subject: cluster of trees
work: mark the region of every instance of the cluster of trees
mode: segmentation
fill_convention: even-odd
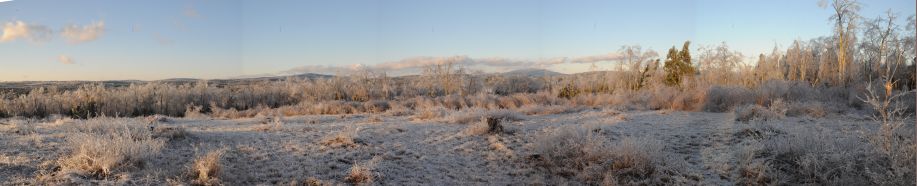
[[[831,20],[833,27],[833,35],[809,40],[795,40],[784,52],[776,46],[770,54],[760,54],[756,63],[745,63],[745,57],[740,52],[731,50],[725,42],[717,45],[699,47],[695,62],[690,53],[689,42],[685,42],[680,51],[674,45],[666,55],[663,69],[655,73],[650,71],[657,70],[658,60],[652,51],[644,51],[645,55],[636,55],[633,51],[640,51],[638,46],[626,46],[618,51],[625,56],[623,60],[624,66],[630,65],[628,74],[634,74],[629,87],[633,89],[638,89],[646,86],[646,78],[655,75],[663,75],[662,84],[679,87],[688,79],[693,79],[697,82],[716,85],[742,85],[752,87],[769,80],[783,80],[805,82],[813,86],[826,86],[843,87],[860,86],[870,82],[880,82],[896,89],[909,89],[914,87],[914,77],[913,70],[902,70],[913,64],[915,57],[915,18],[912,14],[906,20],[908,25],[899,25],[900,17],[890,10],[884,16],[873,18],[865,18],[858,14],[861,4],[853,0],[836,0],[830,3],[824,3],[824,7],[831,7],[834,11]]]

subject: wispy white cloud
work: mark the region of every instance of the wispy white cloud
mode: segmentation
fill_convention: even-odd
[[[339,66],[314,65],[307,65],[293,68],[285,71],[282,71],[281,74],[297,74],[306,73],[327,74],[348,74],[359,70],[364,67],[361,65]]]
[[[567,62],[567,57],[534,60],[530,60],[503,58],[494,57],[490,58],[473,58],[462,55],[459,56],[432,57],[428,56],[408,58],[396,61],[386,62],[374,65],[327,66],[317,65],[310,65],[293,68],[280,73],[282,74],[316,73],[323,74],[345,74],[365,70],[385,72],[395,75],[415,74],[430,66],[451,64],[457,67],[461,67],[472,70],[484,70],[492,72],[497,71],[507,71],[528,68],[547,68],[553,65],[561,64]]]
[[[385,71],[401,70],[406,69],[412,69],[435,65],[451,64],[456,65],[467,65],[474,60],[466,56],[459,56],[437,57],[431,57],[425,56],[423,57],[417,57],[409,58],[397,61],[387,62],[379,64],[372,66],[372,68]]]
[[[561,64],[567,62],[568,57],[559,57],[555,58],[551,58],[543,60],[541,60],[538,64],[538,65],[543,66],[548,66],[552,65]]]
[[[105,30],[105,25],[104,21],[100,21],[87,25],[83,26],[71,25],[63,28],[61,32],[61,36],[62,36],[72,43],[81,43],[96,40],[104,34]]]
[[[11,2],[14,0],[0,0],[0,3],[7,2]]]
[[[65,55],[60,55],[58,58],[58,60],[60,63],[69,65],[77,63],[70,57]]]
[[[487,58],[473,58],[466,56],[450,56],[448,57],[420,57],[410,58],[398,61],[382,63],[371,67],[373,68],[383,70],[395,70],[418,69],[433,65],[439,65],[450,64],[460,66],[470,67],[479,66],[485,68],[491,68],[495,67],[502,68],[529,67],[543,67],[563,63],[565,62],[566,58],[554,58],[543,60],[532,60],[516,59],[495,57]]]
[[[53,33],[51,29],[47,27],[42,25],[38,25],[28,24],[22,21],[17,21],[13,22],[9,22],[5,24],[3,29],[3,33],[0,37],[0,42],[6,42],[15,40],[20,39],[25,39],[29,40],[33,42],[42,42],[50,40]]]
[[[602,62],[615,61],[623,59],[623,56],[617,53],[610,53],[606,54],[589,56],[586,56],[574,58],[569,61],[571,63],[587,63]]]
[[[434,65],[440,65],[449,64],[471,70],[480,70],[488,72],[497,72],[531,68],[547,69],[564,64],[577,64],[603,62],[613,62],[623,60],[625,56],[617,52],[612,52],[606,54],[575,57],[565,57],[545,58],[532,60],[528,59],[517,59],[493,57],[491,58],[474,58],[462,55],[455,56],[435,57],[426,56],[422,57],[413,57],[400,60],[381,63],[374,65],[329,66],[311,65],[293,68],[280,73],[284,74],[314,73],[325,74],[344,74],[364,70],[383,72],[395,75],[417,74],[427,67]]]

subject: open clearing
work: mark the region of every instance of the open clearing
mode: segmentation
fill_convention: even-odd
[[[12,124],[0,125],[5,132],[0,135],[0,178],[4,185],[38,182],[90,184],[169,184],[192,183],[199,177],[191,165],[195,158],[207,151],[223,151],[220,170],[214,181],[228,185],[279,184],[326,184],[365,183],[389,185],[545,185],[594,183],[602,183],[602,178],[590,178],[583,172],[590,172],[588,167],[570,174],[563,174],[543,164],[546,155],[539,149],[550,136],[567,131],[585,131],[577,134],[593,136],[612,144],[629,138],[639,142],[654,141],[661,145],[661,152],[654,152],[667,164],[654,170],[656,175],[634,183],[652,183],[702,185],[727,185],[736,184],[749,179],[742,168],[746,162],[743,153],[770,140],[801,134],[793,131],[817,131],[818,136],[853,136],[874,130],[876,123],[856,114],[832,114],[823,118],[795,117],[739,122],[732,113],[683,112],[679,111],[621,111],[610,109],[586,109],[572,113],[522,116],[518,121],[504,120],[502,133],[472,132],[477,122],[462,124],[431,121],[413,121],[407,116],[337,115],[273,118],[259,117],[247,119],[223,120],[171,118],[160,119],[150,124],[143,118],[109,119],[103,118],[94,120],[117,120],[153,128],[185,129],[183,134],[167,134],[165,145],[160,152],[153,155],[145,163],[102,177],[61,171],[57,162],[71,151],[66,139],[78,132],[71,126],[86,121],[64,119],[39,123],[27,129]],[[368,172],[368,180],[352,180],[354,170]]]

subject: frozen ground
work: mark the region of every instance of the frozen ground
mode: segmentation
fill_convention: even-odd
[[[684,112],[676,111],[634,111],[624,112],[608,109],[589,109],[572,113],[524,116],[522,120],[501,122],[507,132],[492,134],[477,134],[466,129],[476,124],[457,124],[432,121],[413,121],[407,116],[377,116],[365,115],[284,117],[280,125],[265,118],[225,120],[170,118],[152,126],[184,128],[188,134],[170,139],[161,151],[140,166],[102,178],[76,175],[59,175],[56,161],[69,154],[67,138],[75,132],[67,129],[71,125],[79,125],[81,121],[62,120],[37,123],[34,128],[8,124],[0,126],[0,179],[3,185],[27,184],[39,181],[48,183],[141,184],[191,184],[194,176],[191,165],[195,157],[207,151],[225,150],[218,181],[225,185],[286,184],[318,183],[331,184],[348,184],[348,176],[355,165],[366,168],[372,178],[371,184],[396,185],[549,185],[582,183],[579,177],[554,173],[539,165],[537,147],[546,137],[560,130],[587,130],[609,143],[624,139],[655,140],[662,143],[662,155],[678,174],[662,183],[700,185],[732,185],[747,177],[740,169],[743,153],[765,136],[789,135],[787,131],[817,131],[823,135],[851,135],[868,131],[874,124],[862,116],[833,114],[824,118],[792,117],[773,119],[769,121],[737,122],[733,113]],[[125,120],[146,125],[146,120],[139,118]]]

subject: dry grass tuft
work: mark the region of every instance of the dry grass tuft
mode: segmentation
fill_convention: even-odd
[[[482,117],[480,122],[477,122],[469,126],[464,132],[468,135],[474,135],[495,134],[501,134],[507,132],[504,127],[501,123],[502,119],[498,118]]]
[[[222,166],[221,162],[222,158],[226,151],[225,149],[220,149],[216,150],[213,150],[197,157],[194,161],[192,167],[192,172],[195,178],[193,183],[199,185],[219,185],[220,181],[219,179],[221,172]]]
[[[780,116],[786,116],[787,113],[790,107],[790,103],[778,98],[770,102],[770,103],[767,108],[771,111],[775,113]]]
[[[155,138],[162,138],[170,140],[184,139],[190,136],[190,135],[186,130],[185,128],[177,126],[154,126],[152,132],[152,136]]]
[[[327,184],[323,184],[323,181],[319,179],[313,177],[309,177],[304,181],[302,185],[307,186],[320,186],[325,185]],[[326,185],[331,185],[329,184],[328,184]]]
[[[3,128],[7,128],[5,131],[9,133],[21,135],[28,135],[35,134],[37,131],[36,124],[21,120],[16,120],[9,122],[9,126]]]
[[[256,126],[255,129],[257,131],[267,132],[272,131],[278,131],[282,129],[285,123],[284,120],[283,115],[282,115],[278,113],[271,113],[266,116],[261,116],[264,117],[264,118],[260,125]]]
[[[360,165],[354,164],[350,169],[349,173],[345,179],[345,181],[346,181],[353,184],[364,184],[373,182],[374,177],[372,171],[368,168]]]
[[[739,125],[734,128],[733,135],[735,140],[756,139],[754,140],[768,139],[775,136],[781,135],[786,133],[784,129],[775,123],[762,120],[750,120],[744,125]]]
[[[545,136],[539,138],[534,149],[535,153],[532,157],[538,160],[536,163],[554,173],[568,176],[576,174],[591,164],[602,163],[601,161],[605,158],[608,152],[606,152],[607,147],[606,140],[597,134],[584,130],[579,130],[571,128],[559,129]]]
[[[787,179],[782,177],[783,175],[778,174],[770,162],[757,158],[763,151],[763,145],[758,141],[751,141],[740,147],[737,158],[738,158],[737,167],[738,178],[737,183],[743,185],[781,185],[787,183],[779,183]]]
[[[528,115],[545,115],[560,114],[578,112],[584,109],[581,107],[573,107],[565,105],[525,105],[516,110],[519,112]]]
[[[783,118],[784,116],[777,113],[771,110],[758,105],[746,105],[735,108],[734,113],[736,121],[747,122],[753,120],[773,120]]]
[[[471,109],[467,110],[464,110],[452,113],[446,119],[445,117],[445,122],[452,123],[465,124],[478,121],[481,121],[481,118],[486,118],[497,119],[505,121],[518,121],[523,120],[525,116],[517,112],[509,110],[503,109],[492,110],[476,109]]]
[[[372,123],[377,123],[382,122],[384,121],[383,117],[379,115],[373,114],[367,118],[367,122]]]
[[[364,103],[363,108],[364,108],[366,112],[373,113],[382,113],[387,111],[392,108],[390,103],[386,101],[368,101]]]
[[[375,180],[381,178],[381,174],[378,173],[374,170],[378,164],[382,159],[378,157],[374,157],[374,158],[362,164],[353,164],[345,178],[346,182],[356,185],[372,184]]]
[[[322,140],[320,144],[324,147],[333,148],[340,148],[345,147],[343,148],[355,147],[362,143],[362,141],[355,138],[360,128],[347,128],[342,131],[329,136]]]
[[[614,143],[609,143],[607,139],[592,130],[588,130],[572,128],[561,128],[539,139],[534,149],[535,154],[528,157],[528,160],[550,173],[567,178],[572,178],[585,184],[597,184],[601,183],[617,185],[674,184],[671,177],[679,175],[680,166],[670,164],[662,150],[663,144],[655,140],[626,138]]]
[[[185,112],[183,116],[184,118],[197,119],[207,119],[210,117],[202,112],[203,107],[201,106],[193,106],[189,105],[185,111]]]
[[[68,117],[64,118],[62,118],[64,117],[52,120],[54,125],[60,125],[76,123],[77,121],[73,119]]]
[[[106,178],[118,172],[133,168],[143,168],[146,160],[151,157],[157,155],[164,145],[164,140],[154,138],[149,130],[142,126],[143,124],[127,122],[123,120],[103,118],[91,120],[79,127],[76,133],[69,136],[68,140],[71,154],[63,157],[57,162],[61,167],[62,171],[74,173],[85,176],[92,176],[98,178]]]
[[[169,116],[157,115],[151,115],[153,116],[148,116],[145,118],[148,124],[161,123],[167,123],[171,122],[171,118],[167,117]]]
[[[390,116],[406,116],[414,114],[413,110],[403,105],[399,104],[391,104],[391,108],[387,110],[386,110],[384,114]]]
[[[627,184],[640,184],[645,181],[654,181],[652,177],[663,173],[663,171],[659,166],[665,166],[664,152],[662,151],[663,145],[659,142],[654,140],[642,139],[625,138],[613,145],[610,154],[612,160],[611,167],[609,171],[618,179],[618,183]]]
[[[418,121],[422,121],[435,119],[444,117],[446,116],[448,112],[446,108],[440,107],[432,107],[430,108],[425,108],[418,110],[416,110],[412,116],[410,118],[411,120]]]

